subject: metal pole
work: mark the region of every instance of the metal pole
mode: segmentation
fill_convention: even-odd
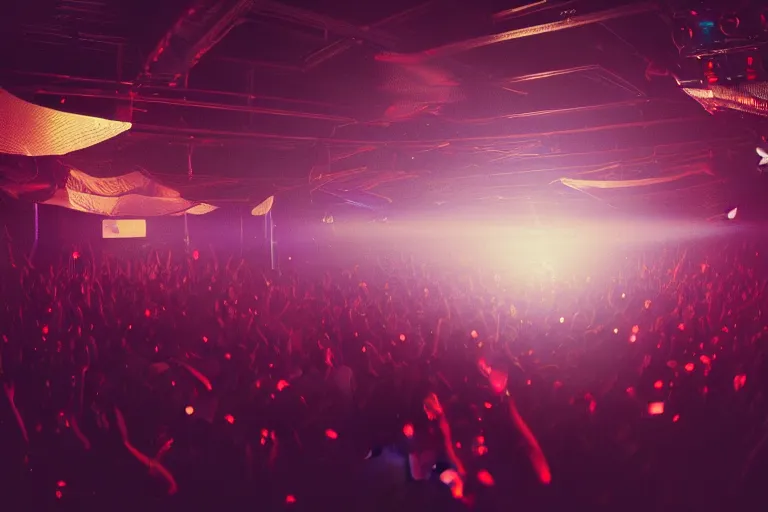
[[[241,208],[240,213],[240,251],[241,257],[242,257],[244,249],[244,225],[243,212]]]
[[[185,248],[187,252],[189,252],[190,244],[190,239],[188,225],[188,216],[186,212],[184,215],[184,238]]]
[[[33,246],[30,253],[30,260],[35,256],[36,250],[38,246],[39,238],[39,207],[38,203],[34,203],[34,239]]]
[[[277,270],[277,263],[275,251],[274,228],[274,223],[272,218],[272,214],[271,210],[266,215],[267,219],[269,236],[269,246],[270,250],[271,266],[272,270]]]

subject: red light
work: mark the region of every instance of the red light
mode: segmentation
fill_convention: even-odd
[[[675,422],[675,423],[679,421],[680,417],[680,415],[679,414],[675,414],[673,418],[673,422]]]
[[[657,380],[654,384],[654,388],[658,390],[659,390],[663,388],[663,383],[661,380]]]
[[[700,358],[701,363],[705,365],[709,365],[711,364],[711,360],[708,356],[704,355],[703,354]]]
[[[226,414],[228,415],[225,415],[225,420],[230,424],[234,424],[235,420],[234,416],[230,414]]]
[[[193,260],[195,260],[195,261],[199,259],[199,251],[195,250],[192,253]]]
[[[60,480],[57,482],[57,486],[60,487],[66,487],[66,482],[62,480]]]
[[[281,391],[290,386],[290,384],[286,381],[281,379],[281,380],[278,381],[277,386],[277,390],[280,391]]]
[[[193,415],[194,413],[194,407],[190,406],[186,406],[185,409],[185,413],[189,416]]]
[[[752,56],[748,56],[747,59],[747,66],[753,66],[754,62],[754,58]]]
[[[413,425],[409,423],[409,424],[404,425],[403,430],[403,434],[409,439],[413,437],[414,433],[414,429]]]
[[[76,251],[75,250],[72,254],[72,258],[76,260],[79,259],[80,255],[80,253]]]
[[[478,481],[482,484],[489,487],[495,484],[494,480],[491,474],[486,470],[480,470],[478,473]]]
[[[42,334],[44,335],[48,335],[49,333],[49,327],[46,325],[42,327]]]
[[[484,406],[486,409],[490,409],[492,408],[492,404],[490,402],[486,402],[485,401]]]
[[[61,499],[62,498],[62,494],[61,490],[56,490],[55,493],[55,495],[57,499]]]
[[[738,391],[744,387],[746,382],[746,375],[744,374],[739,374],[741,375],[736,375],[734,378],[734,391]]]
[[[230,360],[231,360],[231,354],[229,353],[225,353],[225,359]]]
[[[685,366],[685,370],[688,372],[693,372],[695,367],[693,363],[687,363]]]
[[[653,402],[655,403],[650,403],[648,406],[648,413],[652,415],[660,415],[664,413],[664,402]]]
[[[146,318],[149,318],[151,315],[151,311],[149,309],[145,309],[145,310],[144,314]]]
[[[292,495],[288,495],[287,497],[286,495],[286,500],[285,500],[287,504],[292,504],[296,503],[296,498]]]
[[[401,342],[405,342],[406,341],[406,337],[405,334],[400,334],[399,338]],[[357,333],[354,334],[357,336]]]
[[[330,439],[334,440],[338,439],[338,433],[335,431],[331,429],[327,429],[325,432],[326,437],[327,437]]]
[[[209,339],[207,338],[209,337],[203,336],[203,338],[202,338],[204,343],[208,343]]]

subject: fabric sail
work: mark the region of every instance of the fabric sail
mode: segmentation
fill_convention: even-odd
[[[553,183],[561,183],[569,188],[612,206],[634,209],[648,208],[653,204],[653,210],[674,211],[678,210],[684,212],[694,208],[699,208],[703,211],[717,212],[722,210],[728,202],[727,188],[723,186],[724,179],[713,174],[706,162],[682,166],[673,169],[667,169],[667,173],[651,177],[639,177],[635,179],[581,179],[561,178]]]
[[[94,117],[63,112],[33,104],[16,97],[0,88],[0,153],[38,157],[37,156],[63,155],[95,145],[112,138],[130,129],[131,123],[115,121]]]
[[[638,187],[647,187],[675,182],[691,176],[707,174],[705,170],[701,168],[696,168],[670,175],[650,178],[623,180],[588,180],[564,178],[557,180],[564,185],[579,191],[586,189],[622,189]]]
[[[265,200],[261,203],[252,209],[251,214],[254,216],[263,216],[270,212],[274,202],[274,196],[270,196]]]
[[[183,199],[178,191],[160,184],[141,172],[132,172],[121,176],[108,178],[97,178],[75,169],[71,169],[64,188],[60,189],[49,199],[41,203],[59,206],[78,211],[112,217],[150,217],[170,215],[180,215],[186,213],[201,215],[216,210],[215,206]]]

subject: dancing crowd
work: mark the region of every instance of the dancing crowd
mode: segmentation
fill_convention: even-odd
[[[265,268],[250,258],[224,256],[210,247],[188,250],[143,247],[113,253],[82,246],[59,258],[26,258],[9,245],[0,278],[0,508],[4,510],[429,510],[700,510],[764,510],[768,451],[768,320],[766,257],[754,243],[716,240],[628,250],[611,256],[613,264],[559,277],[535,272],[512,280],[469,264],[434,264],[398,254],[363,255],[353,268],[284,260],[281,272]]]

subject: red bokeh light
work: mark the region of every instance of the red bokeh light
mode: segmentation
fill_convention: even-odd
[[[331,429],[327,429],[325,432],[326,437],[333,440],[338,439],[338,433],[335,431]]]
[[[665,406],[664,402],[653,402],[648,405],[648,413],[651,415],[660,415],[664,413],[664,410]]]
[[[477,476],[480,483],[488,487],[493,486],[495,482],[492,476],[488,471],[483,469],[479,471]]]
[[[412,424],[409,423],[403,426],[403,434],[409,439],[413,437],[414,433],[414,428]]]
[[[234,424],[235,420],[234,416],[230,414],[225,415],[225,421],[226,421],[230,424]]]
[[[741,375],[736,375],[734,378],[734,391],[738,391],[744,387],[746,383],[746,375],[744,374],[739,374]]]

